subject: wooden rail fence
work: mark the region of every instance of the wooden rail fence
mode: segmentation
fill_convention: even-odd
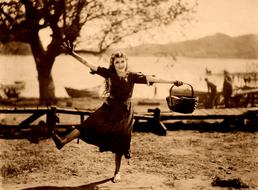
[[[23,132],[27,132],[33,136],[36,132],[40,137],[42,135],[48,137],[50,136],[53,129],[57,129],[61,131],[67,131],[72,130],[71,126],[81,125],[82,123],[93,111],[87,110],[69,109],[65,108],[53,107],[38,107],[36,108],[0,108],[0,114],[31,114],[26,118],[19,123],[15,124],[0,123],[0,138],[11,137],[15,137],[14,133],[18,134]],[[244,125],[247,121],[253,127],[257,128],[258,122],[258,107],[252,108],[240,108],[218,109],[196,109],[193,113],[189,114],[182,114],[174,112],[163,112],[158,108],[154,109],[150,109],[146,112],[142,113],[135,113],[134,117],[135,121],[135,129],[140,129],[141,131],[141,126],[147,123],[150,128],[150,130],[154,130],[158,135],[166,135],[167,129],[166,127],[167,123],[171,123],[180,120],[178,121],[188,120],[186,121],[209,120],[228,120],[240,122]],[[60,115],[66,115],[75,116],[79,116],[79,119],[77,123],[71,123],[69,124],[60,122]],[[46,117],[45,121],[39,119],[45,115]],[[39,120],[41,120],[36,124],[32,124]]]

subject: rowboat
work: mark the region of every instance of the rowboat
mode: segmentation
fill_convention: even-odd
[[[0,90],[3,91],[4,95],[9,99],[10,98],[18,98],[21,92],[21,91],[25,89],[25,82],[23,81],[14,81],[14,84],[0,84]]]
[[[82,89],[77,89],[69,87],[65,87],[65,89],[68,95],[73,98],[88,97],[95,98],[99,98],[99,88],[100,88],[98,85],[97,87]]]

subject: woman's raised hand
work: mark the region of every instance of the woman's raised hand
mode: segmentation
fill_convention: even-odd
[[[68,40],[64,42],[63,43],[61,46],[61,47],[64,52],[64,53],[72,55],[74,52],[74,45]]]
[[[78,54],[79,53],[74,52],[74,45],[68,40],[64,42],[62,42],[64,43],[60,45],[61,48],[64,52],[65,53],[70,55],[75,58],[80,62],[91,69],[91,71],[97,71],[97,69],[98,67],[87,62],[83,57]]]

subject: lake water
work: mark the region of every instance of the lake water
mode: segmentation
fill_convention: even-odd
[[[139,71],[145,74],[155,75],[160,78],[172,80],[180,80],[191,84],[195,90],[203,91],[207,91],[207,87],[204,78],[207,77],[205,68],[207,68],[213,72],[211,73],[223,73],[223,70],[227,70],[231,73],[236,72],[248,72],[253,71],[258,72],[258,60],[248,59],[207,59],[178,57],[176,61],[170,57],[162,57],[147,56],[143,57],[129,57],[129,66],[132,71]],[[55,84],[57,97],[68,97],[64,87],[69,87],[81,89],[88,88],[103,84],[104,80],[100,76],[91,75],[88,68],[70,56],[62,55],[57,57],[52,72]],[[37,75],[37,73],[35,64],[32,56],[12,56],[0,55],[0,84],[11,84],[15,81],[26,81],[26,87],[24,91],[22,91],[21,96],[26,97],[39,97]],[[136,85],[134,92],[133,97],[153,98],[154,94],[154,87],[145,85]],[[83,55],[88,61],[94,64],[106,67],[109,61],[109,56],[96,57],[87,55]],[[156,84],[157,92],[156,98],[163,98],[167,96],[171,85],[167,84]],[[223,75],[213,75],[208,77],[212,81],[217,84],[218,90],[221,90],[223,82]],[[243,80],[239,79],[234,79],[234,86],[240,86],[244,84]]]

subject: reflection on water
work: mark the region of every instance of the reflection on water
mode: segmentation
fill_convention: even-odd
[[[207,87],[204,78],[207,77],[217,85],[219,91],[221,90],[223,82],[223,71],[227,69],[230,73],[245,72],[254,72],[258,73],[258,60],[244,59],[206,59],[186,58],[180,57],[175,60],[170,58],[149,56],[147,57],[129,57],[129,66],[132,71],[141,72],[145,74],[155,75],[158,77],[171,80],[180,80],[191,84],[195,90],[203,91],[207,91]],[[64,88],[65,86],[75,88],[82,89],[99,85],[104,83],[103,78],[90,74],[89,69],[70,56],[61,55],[57,57],[52,73],[53,75],[56,87],[56,95],[59,97],[66,97],[68,96]],[[0,84],[11,83],[15,81],[26,81],[26,89],[21,94],[21,96],[28,97],[38,97],[38,85],[36,67],[32,56],[8,56],[0,55]],[[153,98],[155,88],[154,86],[136,85],[133,97]],[[157,90],[156,98],[163,98],[167,96],[170,85],[168,84],[156,84]],[[88,61],[103,66],[108,66],[109,56],[100,58],[85,55]],[[234,84],[236,86],[243,86],[245,81],[241,78],[235,77]],[[212,73],[212,75],[206,75],[206,69],[209,69]]]

